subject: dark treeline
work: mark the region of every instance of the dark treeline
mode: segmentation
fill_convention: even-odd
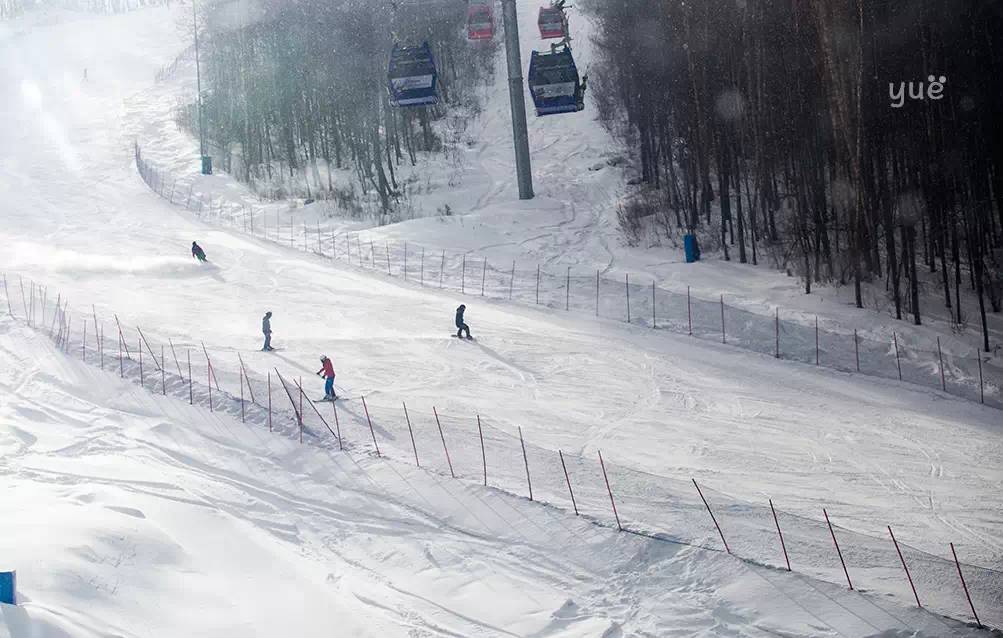
[[[308,197],[339,199],[346,207],[357,211],[356,185],[366,195],[376,192],[381,213],[393,212],[405,193],[395,169],[403,163],[415,164],[417,153],[442,150],[443,142],[431,125],[451,108],[474,105],[474,90],[493,69],[493,46],[469,47],[464,34],[465,1],[392,2],[388,0],[263,0],[256,2],[241,0],[204,5],[199,17],[206,130],[209,143],[222,154],[223,167],[271,196],[282,197],[303,186]],[[388,59],[395,41],[412,46],[426,40],[431,44],[439,70],[439,105],[401,110],[390,105],[387,92]],[[193,131],[198,123],[193,104],[183,108],[179,118]],[[339,169],[350,170],[355,179],[339,184],[331,173]]]
[[[761,0],[590,0],[588,7],[597,24],[593,85],[601,117],[610,130],[637,152],[647,203],[621,216],[628,229],[638,226],[637,216],[655,209],[662,228],[718,233],[725,258],[756,262],[766,253],[804,278],[806,293],[817,280],[854,284],[857,306],[862,308],[861,282],[883,278],[898,319],[906,312],[920,323],[919,269],[935,273],[945,303],[959,324],[961,289],[970,287],[978,298],[986,350],[989,346],[985,310],[1000,311],[1003,250],[1003,128],[997,120],[1003,115],[1003,5],[993,0],[816,0],[776,2]]]

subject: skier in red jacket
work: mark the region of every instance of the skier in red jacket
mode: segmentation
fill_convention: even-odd
[[[332,401],[337,399],[334,389],[335,372],[331,361],[326,355],[322,355],[320,359],[323,367],[317,371],[317,375],[325,378],[325,401]]]

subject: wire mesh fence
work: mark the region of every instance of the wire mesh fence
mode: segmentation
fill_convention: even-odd
[[[363,232],[332,233],[316,226],[296,222],[292,214],[286,221],[279,212],[213,198],[195,189],[194,182],[176,179],[146,160],[138,143],[135,147],[136,164],[143,179],[157,194],[203,218],[308,252],[423,286],[584,314],[723,343],[780,359],[910,383],[1003,409],[1003,371],[994,358],[974,350],[965,355],[922,348],[905,342],[897,333],[887,342],[864,338],[856,331],[814,321],[813,326],[784,316],[778,308],[773,318],[727,304],[726,298],[708,299],[706,295],[676,292],[626,274],[617,279],[599,271],[586,274],[576,271],[553,272],[538,265],[529,268],[515,263],[493,263],[483,256],[426,247],[412,242],[380,240]]]
[[[863,534],[838,526],[839,511],[829,510],[818,520],[790,513],[772,502],[755,503],[728,495],[709,486],[652,474],[600,459],[600,452],[582,455],[537,446],[519,429],[513,432],[488,416],[444,413],[433,405],[410,404],[384,395],[344,397],[336,402],[313,402],[307,397],[303,379],[285,369],[250,369],[239,354],[227,353],[234,360],[220,366],[222,357],[204,344],[155,336],[113,317],[99,317],[93,306],[78,305],[36,283],[18,278],[13,296],[7,276],[3,275],[4,300],[0,309],[48,336],[68,355],[140,384],[147,391],[174,397],[304,443],[357,454],[375,455],[543,503],[607,528],[733,554],[749,562],[782,570],[788,569],[860,591],[880,592],[906,605],[918,604],[938,614],[1003,629],[1003,571],[958,562],[954,556],[939,557],[892,538]]]

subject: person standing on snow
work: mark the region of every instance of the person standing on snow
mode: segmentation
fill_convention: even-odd
[[[335,372],[331,361],[326,355],[322,355],[320,359],[323,367],[315,373],[325,379],[325,395],[324,400],[331,401],[337,399],[334,389]]]
[[[267,311],[262,320],[262,331],[264,335],[264,343],[262,351],[270,351],[275,349],[270,346],[271,334],[270,320],[272,315],[271,311]]]
[[[203,249],[196,243],[198,242],[193,241],[191,249],[192,255],[195,258],[200,262],[206,262],[207,260],[206,256]]]
[[[462,339],[463,332],[466,331],[466,338],[471,340],[470,330],[464,320],[465,305],[461,304],[456,310],[455,320],[455,324],[458,329],[456,336]]]

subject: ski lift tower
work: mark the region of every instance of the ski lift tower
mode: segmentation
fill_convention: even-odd
[[[531,163],[529,150],[526,114],[516,6],[515,0],[502,0],[510,99],[518,185],[520,199],[526,200],[534,197]]]

